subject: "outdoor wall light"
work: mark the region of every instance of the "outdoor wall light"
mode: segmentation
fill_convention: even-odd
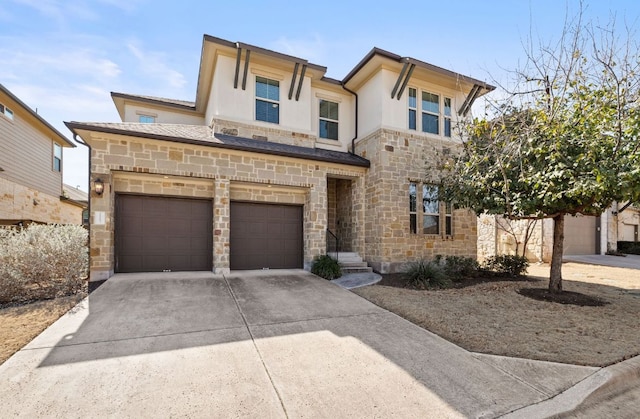
[[[104,191],[104,184],[102,180],[98,178],[94,182],[94,190],[97,195],[102,195]]]

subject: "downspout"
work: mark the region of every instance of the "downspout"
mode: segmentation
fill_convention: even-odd
[[[90,277],[91,273],[90,271],[91,263],[91,226],[91,205],[92,201],[91,194],[91,162],[92,150],[90,145],[83,140],[82,141],[74,131],[73,133],[73,140],[82,145],[86,146],[89,152],[88,169],[88,178],[89,182],[88,187],[88,203],[87,208],[89,219],[87,228],[88,234],[88,248],[89,256],[88,260],[89,264],[88,271],[89,276],[88,291],[92,293]]]
[[[355,155],[355,141],[358,137],[358,94],[346,87],[344,82],[341,82],[341,84],[342,88],[353,95],[354,95],[355,99],[355,135],[351,141],[351,149],[350,153]]]

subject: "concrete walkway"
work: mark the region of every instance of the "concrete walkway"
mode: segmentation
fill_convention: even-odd
[[[4,417],[287,417],[491,417],[533,410],[540,406],[556,411],[547,404],[558,394],[594,380],[604,373],[599,369],[470,353],[339,287],[303,271],[235,272],[227,277],[198,273],[117,274],[0,367],[0,398]],[[583,391],[572,397],[579,401]]]
[[[565,255],[563,258],[563,262],[573,262],[580,263],[613,267],[636,269],[640,269],[640,255],[613,256],[607,255]]]

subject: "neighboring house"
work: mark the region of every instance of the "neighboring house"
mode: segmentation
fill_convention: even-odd
[[[63,147],[76,147],[73,143],[14,95],[0,83],[0,225],[24,225],[32,222],[43,223],[81,224],[83,207],[65,197],[63,191]]]
[[[88,228],[89,224],[88,199],[88,194],[77,187],[72,186],[67,184],[63,184],[63,193],[61,199],[68,204],[73,205],[81,209],[81,224]]]
[[[521,255],[527,226],[531,225],[526,255],[530,261],[539,261],[550,262],[553,248],[553,219],[547,219],[534,221],[528,220],[506,220],[502,216],[486,215],[482,214],[478,219],[478,259],[483,260],[491,256],[499,254],[515,254],[517,249]],[[617,250],[617,241],[637,241],[638,221],[638,214],[630,207],[618,215],[616,204],[599,216],[565,216],[563,253],[565,256],[602,254]]]
[[[66,123],[91,149],[91,281],[107,279],[115,272],[179,270],[212,270],[221,273],[239,269],[308,268],[315,257],[335,249],[357,253],[379,272],[395,272],[409,262],[442,254],[476,257],[476,215],[436,200],[440,163],[460,145],[452,132],[458,120],[466,116],[475,99],[495,88],[481,81],[417,60],[374,48],[341,81],[325,77],[326,68],[302,59],[245,44],[204,36],[195,102],[119,93],[111,93],[123,123]]]

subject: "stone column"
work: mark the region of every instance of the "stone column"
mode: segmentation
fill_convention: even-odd
[[[213,241],[213,272],[217,274],[230,274],[230,183],[228,179],[216,179],[214,183],[213,228],[214,232]]]
[[[90,191],[89,191],[91,203],[90,252],[90,281],[100,281],[105,280],[112,276],[115,268],[114,263],[114,235],[115,227],[114,223],[115,217],[115,191],[112,185],[112,178],[110,174],[93,173],[90,180]],[[104,184],[104,192],[100,195],[96,194],[93,187],[95,179],[100,179]]]

